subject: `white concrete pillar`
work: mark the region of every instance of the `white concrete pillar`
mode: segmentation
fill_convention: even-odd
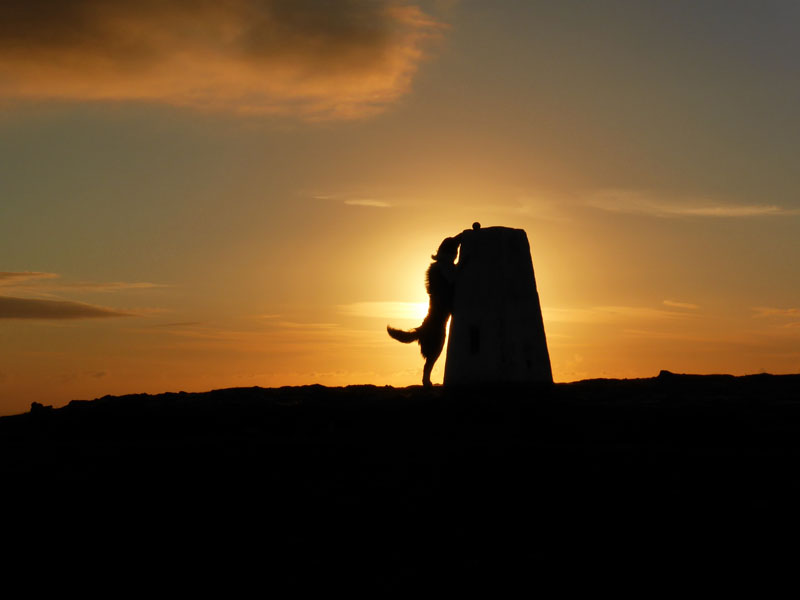
[[[461,234],[461,245],[444,377],[444,385],[487,383],[552,383],[552,373],[528,240],[524,230],[501,227],[480,228],[479,224]]]

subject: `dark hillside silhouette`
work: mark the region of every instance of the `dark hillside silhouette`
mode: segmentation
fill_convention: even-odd
[[[663,374],[654,379],[586,381],[549,387],[489,386],[424,389],[363,386],[229,389],[197,394],[134,395],[76,402],[55,410],[36,404],[29,413],[0,419],[0,474],[8,501],[22,504],[5,512],[4,541],[11,548],[11,526],[23,529],[22,543],[34,545],[42,561],[55,556],[89,576],[134,567],[137,582],[162,571],[184,583],[223,574],[229,586],[249,575],[270,590],[283,581],[297,588],[364,584],[374,590],[392,590],[436,579],[452,588],[497,590],[505,585],[535,585],[559,570],[574,574],[602,570],[618,583],[659,570],[650,587],[702,574],[743,572],[796,563],[800,553],[791,527],[800,499],[800,375],[742,377]]]

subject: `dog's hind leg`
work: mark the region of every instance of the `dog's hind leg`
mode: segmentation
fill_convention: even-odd
[[[422,382],[425,387],[432,387],[431,376],[432,369],[438,357],[436,357],[431,357],[427,358],[423,370],[423,378]]]

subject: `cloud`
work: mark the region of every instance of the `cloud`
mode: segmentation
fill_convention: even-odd
[[[153,328],[168,328],[191,327],[203,324],[199,321],[182,321],[180,322],[174,322],[159,324],[154,324],[150,326]]]
[[[341,202],[346,205],[351,206],[359,206],[377,208],[388,208],[394,206],[390,202],[373,198],[360,196],[352,196],[348,194],[340,193],[331,193],[323,194],[315,193],[310,195],[314,200],[332,201]]]
[[[602,323],[623,322],[635,320],[670,320],[690,318],[694,315],[683,312],[664,310],[647,307],[621,306],[600,306],[589,308],[558,308],[542,307],[544,322],[583,323]]]
[[[381,208],[387,208],[392,206],[389,202],[371,199],[349,199],[344,201],[344,204],[354,206],[359,206]]]
[[[294,330],[301,330],[320,333],[335,330],[340,326],[335,323],[320,323],[306,322],[284,321],[280,321],[275,324],[280,328]]]
[[[754,317],[757,318],[794,318],[792,319],[800,318],[800,308],[786,308],[764,307],[754,307],[753,309],[755,312]]]
[[[18,291],[34,292],[40,295],[45,295],[49,292],[63,291],[68,292],[113,292],[129,290],[141,290],[170,287],[166,285],[149,282],[73,282],[52,281],[61,278],[57,273],[37,272],[0,272],[0,286]]]
[[[699,306],[695,304],[684,302],[669,300],[664,300],[663,303],[665,306],[690,310],[695,310],[699,309]]]
[[[393,302],[358,302],[339,306],[339,312],[346,315],[351,316],[386,319],[401,319],[418,321],[425,317],[428,307],[428,303],[412,302]]]
[[[24,271],[26,272],[0,272],[0,285],[14,285],[24,281],[58,278],[58,275],[54,273],[38,272]]]
[[[0,4],[0,99],[143,100],[197,108],[251,113],[288,114],[310,119],[354,118],[381,111],[407,91],[431,40],[440,36],[445,26],[424,13],[419,6],[396,0],[258,0],[146,0],[110,2],[103,0],[6,0]]]
[[[555,196],[552,192],[521,193],[512,190],[507,193],[508,200],[500,200],[471,205],[465,207],[477,214],[492,214],[511,215],[515,217],[525,217],[548,221],[567,222],[573,219],[565,208],[569,203]]]
[[[673,217],[728,218],[742,218],[785,215],[797,215],[798,211],[786,209],[774,204],[726,204],[701,198],[661,198],[649,193],[627,190],[613,190],[599,193],[586,202],[587,206],[610,212],[645,215],[664,218]]]
[[[112,317],[133,316],[133,314],[109,308],[69,301],[60,301],[0,296],[0,319],[54,319],[58,320],[67,319],[102,318]]]
[[[140,334],[161,337],[167,335],[174,341],[161,343],[162,348],[189,350],[221,350],[241,352],[270,353],[285,355],[289,353],[314,353],[325,347],[348,348],[372,348],[385,346],[385,331],[381,328],[362,330],[343,327],[335,323],[293,321],[269,319],[261,327],[241,329],[204,324],[180,323],[171,325],[141,327],[131,330]]]
[[[150,289],[170,287],[164,284],[159,284],[148,282],[78,282],[74,283],[61,283],[53,285],[38,286],[41,289],[67,291],[111,292],[126,290]]]

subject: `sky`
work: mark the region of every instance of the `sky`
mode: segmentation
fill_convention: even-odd
[[[661,369],[693,373],[800,372],[800,171],[796,167],[800,138],[800,4],[793,1],[682,1],[275,0],[193,1],[7,0],[0,4],[0,414],[24,413],[34,401],[55,405],[112,394],[311,384],[418,385],[423,362],[416,347],[399,344],[386,335],[386,324],[406,328],[420,323],[427,306],[423,275],[440,241],[478,222],[524,229],[529,238],[555,381],[656,376]],[[433,382],[442,381],[444,355],[434,369]]]

